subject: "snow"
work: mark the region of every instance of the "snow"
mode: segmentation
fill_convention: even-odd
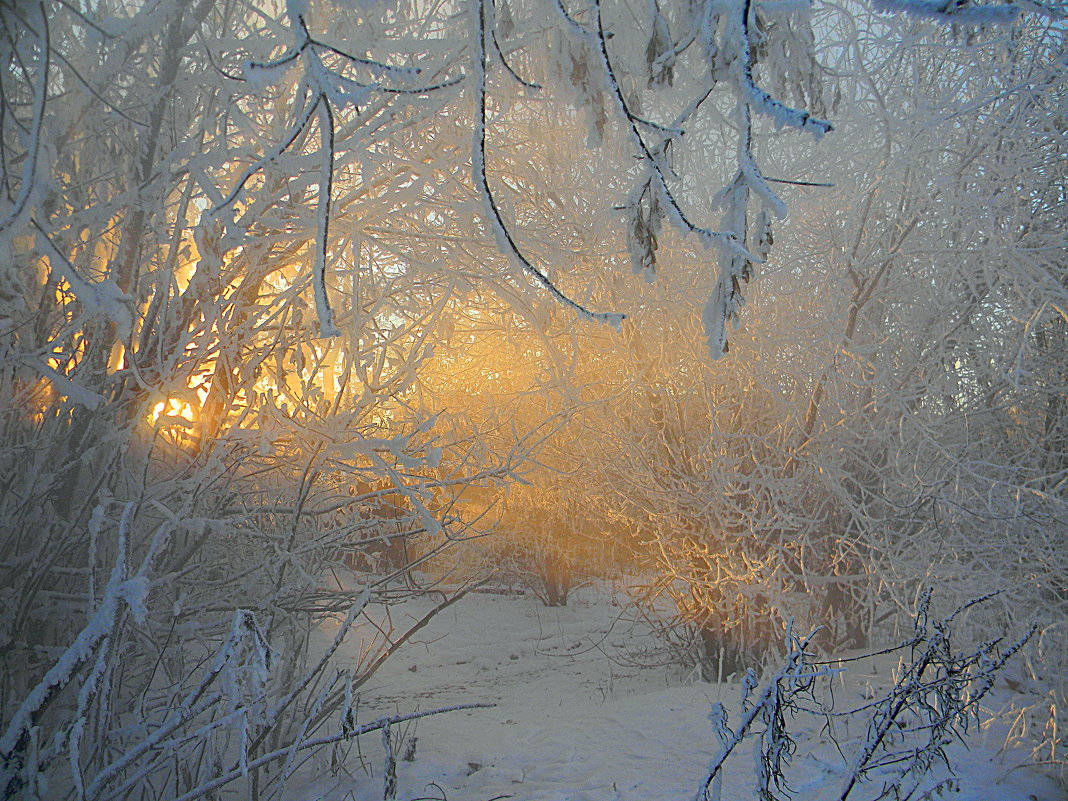
[[[91,658],[100,644],[111,637],[119,612],[119,598],[136,602],[138,597],[137,587],[131,587],[130,582],[125,581],[127,537],[135,505],[128,502],[124,508],[117,531],[116,561],[99,607],[71,645],[67,648],[38,684],[30,692],[10,719],[6,730],[0,738],[0,755],[11,755],[25,735],[33,736],[38,713],[47,703],[54,693],[69,683],[80,666]],[[87,703],[88,693],[94,691],[96,680],[104,668],[98,656],[97,666],[83,686],[89,688],[80,702],[81,707]]]
[[[45,117],[45,110],[49,72],[49,55],[48,24],[41,26],[41,38],[34,87],[33,115],[32,129],[28,133],[27,139],[30,145],[27,150],[27,157],[23,164],[19,192],[13,203],[13,209],[0,222],[0,234],[5,232],[21,221],[26,211],[32,207],[31,198],[39,188],[37,177],[41,170],[39,165],[41,153],[42,127]],[[42,23],[46,21],[45,8],[42,4],[38,8]],[[5,179],[7,167],[5,162]]]
[[[703,310],[702,321],[710,356],[713,360],[721,358],[725,355],[726,337],[726,301],[722,281],[718,281],[710,297]]]
[[[872,6],[878,10],[889,13],[902,12],[918,18],[933,20],[942,23],[952,23],[968,25],[1008,25],[1021,14],[1021,7],[1013,4],[972,5],[964,0],[957,0],[949,2],[945,0],[875,0]]]
[[[567,608],[545,608],[530,596],[472,593],[436,618],[362,687],[358,705],[361,720],[472,701],[495,703],[492,709],[461,711],[425,718],[409,729],[393,726],[393,750],[400,757],[416,737],[414,761],[397,760],[398,799],[447,797],[451,801],[506,797],[531,801],[676,801],[694,798],[722,742],[710,717],[720,701],[733,721],[743,720],[738,706],[741,678],[719,685],[692,681],[692,672],[665,661],[649,628],[631,621],[606,583],[575,592]],[[1025,768],[1015,769],[1026,757],[1009,749],[999,754],[1006,732],[997,725],[988,725],[969,742],[970,753],[958,744],[949,750],[960,784],[940,797],[962,801],[1053,801],[1061,797],[1051,781]],[[800,715],[788,725],[799,744],[788,773],[797,797],[812,801],[837,798],[849,767],[825,731],[826,718]],[[378,737],[366,737],[349,752],[336,776],[305,774],[297,799],[381,798],[386,754]],[[724,764],[722,790],[723,799],[757,798],[752,737]],[[835,680],[838,702],[860,704],[890,673],[890,664],[859,662]],[[434,605],[435,599],[417,599],[393,606],[389,612],[395,624],[416,620]],[[851,727],[839,719],[834,729],[848,757],[856,751],[866,730],[861,720]],[[878,795],[877,779],[849,797],[863,799]],[[317,633],[324,648],[333,640],[336,625],[326,625]],[[359,651],[359,630],[349,646],[354,665]],[[990,704],[1005,703],[1008,690],[1002,686]]]

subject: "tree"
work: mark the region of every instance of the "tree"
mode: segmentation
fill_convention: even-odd
[[[343,678],[335,670],[343,637],[385,600],[404,570],[366,573],[346,566],[388,536],[412,539],[411,559],[428,560],[448,542],[434,494],[449,483],[432,475],[442,446],[402,398],[420,362],[440,283],[397,273],[397,259],[381,258],[348,278],[360,303],[339,319],[359,321],[346,341],[315,342],[302,259],[316,237],[305,199],[315,194],[299,152],[259,173],[256,197],[244,197],[226,224],[198,218],[217,201],[230,159],[285,133],[281,115],[231,102],[227,80],[212,65],[213,53],[263,35],[263,20],[230,3],[165,4],[138,6],[4,5],[3,150],[8,203],[3,213],[4,282],[2,504],[7,521],[0,543],[8,615],[4,623],[0,785],[6,798],[56,792],[104,799],[166,785],[165,795],[199,797],[228,782],[242,783],[254,797],[284,796],[289,770],[271,773],[341,718],[338,744],[390,722],[356,720],[352,694],[412,633],[387,626],[364,643],[366,658]],[[310,663],[307,645],[319,625],[335,616],[342,621],[335,647]],[[408,180],[401,170],[383,169],[380,184]]]
[[[1059,669],[1055,652],[1063,626],[1062,568],[1048,557],[1063,528],[1064,502],[1046,489],[1063,481],[1046,449],[1052,421],[1048,380],[1058,380],[1035,326],[1058,325],[1064,287],[1056,218],[1063,217],[1063,130],[1048,122],[1064,85],[1063,36],[1055,24],[974,45],[965,58],[955,49],[892,46],[907,37],[880,24],[863,37],[885,43],[854,63],[841,60],[843,101],[839,114],[844,138],[824,175],[837,185],[797,200],[784,235],[801,246],[768,261],[769,280],[753,291],[758,318],[751,343],[739,335],[738,356],[727,375],[713,369],[700,378],[676,340],[665,356],[652,356],[650,387],[684,384],[685,403],[671,404],[664,451],[649,448],[658,417],[649,404],[627,445],[603,460],[628,480],[618,498],[646,511],[634,514],[657,536],[662,592],[673,592],[678,610],[712,647],[710,673],[718,674],[716,653],[736,651],[730,632],[756,651],[769,639],[755,621],[780,618],[824,624],[847,646],[877,635],[890,606],[906,609],[931,581],[963,602],[996,586],[1007,592],[973,627],[978,638],[995,625],[994,614],[1040,622],[1044,634],[1033,658],[1049,699],[1043,712],[1060,707]],[[639,327],[660,332],[669,328],[660,320]],[[671,462],[671,449],[688,457]]]
[[[830,126],[812,116],[825,100],[810,11],[748,2],[644,5],[392,2],[366,6],[290,3],[262,8],[225,0],[104,3],[0,3],[0,167],[0,326],[2,570],[5,605],[0,766],[4,794],[42,795],[46,779],[72,797],[110,798],[163,786],[189,800],[236,781],[256,797],[282,796],[297,753],[389,724],[355,721],[354,692],[413,630],[370,642],[369,659],[347,676],[330,679],[337,646],[320,662],[306,665],[305,646],[318,623],[341,616],[341,639],[412,565],[370,574],[351,567],[328,593],[321,583],[380,538],[406,538],[421,565],[455,541],[453,502],[472,483],[513,480],[528,443],[498,449],[433,427],[435,410],[418,404],[419,376],[448,337],[449,314],[489,286],[538,311],[541,291],[583,317],[622,323],[610,300],[632,294],[594,264],[569,272],[558,255],[619,204],[633,266],[653,278],[668,252],[685,253],[703,272],[681,278],[708,299],[702,323],[713,356],[726,351],[726,324],[740,312],[742,286],[771,245],[770,222],[785,211],[774,190],[800,176],[770,176],[756,159],[758,143],[775,126],[820,135]],[[1056,325],[1047,303],[1036,319],[1033,352],[1042,379],[1028,397],[1029,425],[1042,421],[1045,479],[1056,485],[1063,427]],[[657,456],[687,465],[699,445],[682,421],[713,419],[691,398],[674,398],[641,366],[638,396],[653,412]],[[571,142],[584,122],[591,154],[562,161],[610,202],[556,202],[523,158]],[[909,3],[907,9],[966,25],[1010,20],[1017,5],[933,7]],[[793,454],[731,448],[720,454],[745,481],[771,463],[784,474]],[[1064,193],[1051,185],[1027,195],[1023,207],[1042,212],[1047,235]],[[1003,309],[991,303],[972,343],[995,342]],[[645,360],[650,348],[629,331],[621,359]],[[966,392],[982,394],[981,358],[962,348],[959,355],[976,369]],[[724,209],[719,222],[695,211],[710,193]],[[674,496],[685,511],[697,496],[690,485]],[[1014,410],[1005,409],[1006,442],[1016,435]],[[601,267],[626,263],[616,243]],[[667,400],[690,416],[670,422]],[[810,435],[826,413],[817,398]]]

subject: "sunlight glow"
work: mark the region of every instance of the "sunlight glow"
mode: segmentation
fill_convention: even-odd
[[[196,416],[192,404],[185,400],[174,398],[170,398],[154,405],[149,415],[149,422],[154,425],[165,424],[174,424],[185,425],[181,421],[192,423]]]

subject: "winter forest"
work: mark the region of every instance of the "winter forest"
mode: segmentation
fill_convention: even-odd
[[[75,801],[687,801],[1064,800],[1068,784],[1068,10],[1052,0],[0,0],[0,798]]]

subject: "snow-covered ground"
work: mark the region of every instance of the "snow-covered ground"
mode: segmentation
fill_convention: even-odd
[[[399,755],[415,737],[414,760],[398,762],[398,799],[567,801],[687,801],[694,797],[709,761],[719,747],[707,716],[712,702],[721,699],[737,721],[738,684],[715,685],[696,681],[673,665],[638,667],[655,643],[647,629],[624,618],[605,587],[593,587],[576,594],[567,608],[547,608],[526,596],[471,594],[442,613],[385,665],[361,691],[359,720],[474,701],[494,703],[496,707],[433,716],[394,730]],[[1006,727],[995,721],[949,751],[959,786],[939,797],[980,801],[1063,801],[1063,792],[1050,780],[1018,765],[1028,757],[1024,750],[1003,750]],[[815,801],[839,797],[847,763],[823,729],[825,720],[801,715],[790,727],[800,746],[789,771],[795,798]],[[383,749],[380,737],[371,735],[349,750],[333,774],[310,777],[299,797],[327,801],[383,798]],[[836,690],[839,706],[862,704],[888,677],[890,666],[855,663]],[[729,759],[721,793],[724,801],[756,801],[754,761],[749,746]],[[391,608],[394,624],[415,620],[433,606],[436,599],[420,599]],[[839,720],[835,733],[847,754],[864,732]],[[1009,703],[1011,692],[1002,685],[986,699],[989,710]],[[879,784],[873,782],[856,790],[849,798],[868,799],[879,795]],[[326,626],[322,639],[333,636]]]

